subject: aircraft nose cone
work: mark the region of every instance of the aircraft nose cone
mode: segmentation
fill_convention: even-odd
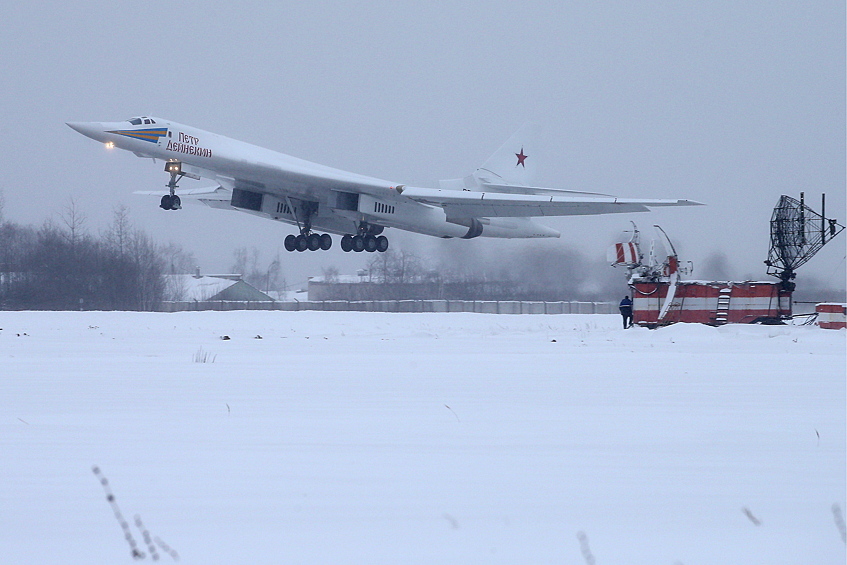
[[[101,141],[104,135],[104,130],[101,124],[97,122],[66,122],[67,125],[76,131],[90,138]]]
[[[66,122],[66,124],[77,132],[85,134],[89,124],[88,122]]]

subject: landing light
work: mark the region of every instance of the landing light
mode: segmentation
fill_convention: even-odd
[[[105,143],[105,147],[108,149],[111,149],[115,147],[114,142],[110,141],[109,141]]]

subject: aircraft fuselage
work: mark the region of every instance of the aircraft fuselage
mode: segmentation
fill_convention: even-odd
[[[470,238],[479,236],[517,238],[558,237],[558,232],[526,218],[469,218],[449,219],[444,209],[407,198],[397,191],[398,183],[339,170],[186,125],[157,118],[144,118],[155,123],[132,125],[128,122],[102,122],[68,123],[70,127],[91,138],[140,156],[180,163],[182,173],[190,178],[211,180],[233,193],[230,202],[203,200],[212,207],[231,208],[295,225],[301,225],[304,219],[299,212],[308,202],[317,204],[309,220],[312,228],[338,234],[355,234],[362,224],[395,228],[438,237]]]

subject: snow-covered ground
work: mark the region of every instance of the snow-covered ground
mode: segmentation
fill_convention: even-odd
[[[178,553],[181,563],[534,564],[617,564],[845,563],[845,332],[799,327],[677,325],[659,330],[621,329],[618,315],[515,316],[474,314],[403,314],[253,311],[180,313],[0,313],[0,561],[6,563],[130,563],[130,547],[92,467],[99,466],[140,550],[152,559],[134,517]],[[160,562],[173,562],[173,557],[158,547]]]

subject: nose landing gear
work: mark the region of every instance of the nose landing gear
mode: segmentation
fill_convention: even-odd
[[[181,199],[175,194],[175,190],[178,186],[177,181],[186,175],[181,171],[181,162],[177,161],[168,161],[165,165],[165,171],[170,174],[170,179],[166,186],[169,190],[169,194],[163,196],[160,203],[160,208],[167,210],[176,210],[181,209]]]
[[[178,195],[164,195],[161,200],[160,204],[160,208],[167,210],[174,210],[181,209],[181,201]]]

